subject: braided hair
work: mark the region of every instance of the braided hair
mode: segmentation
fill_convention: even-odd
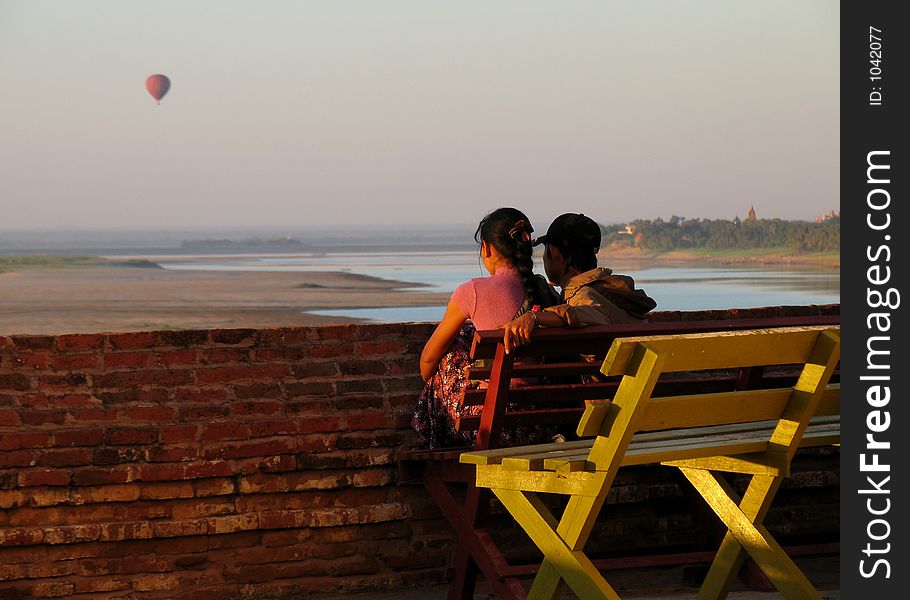
[[[547,282],[533,273],[532,241],[531,236],[533,229],[527,217],[518,209],[505,207],[494,210],[482,219],[475,233],[475,242],[487,241],[517,270],[524,285],[526,296],[525,306],[537,305],[544,307],[553,305],[556,300]]]

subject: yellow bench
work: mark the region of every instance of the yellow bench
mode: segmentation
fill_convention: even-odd
[[[620,598],[585,555],[584,546],[620,466],[655,463],[678,467],[729,529],[697,598],[723,598],[748,553],[785,598],[821,598],[811,584],[761,524],[784,477],[789,476],[791,460],[799,446],[839,443],[839,386],[828,384],[839,359],[839,329],[835,327],[797,327],[720,333],[619,338],[613,343],[602,367],[603,374],[624,376],[613,399],[588,401],[577,434],[592,437],[575,442],[518,447],[463,453],[460,462],[476,465],[476,486],[490,488],[545,555],[531,589],[530,598],[555,598],[566,582],[580,598]],[[799,379],[792,388],[692,394],[651,399],[651,394],[661,373],[691,372],[740,367],[803,364]],[[538,496],[539,492],[570,496],[566,507],[558,521]],[[716,471],[747,474],[753,476],[742,499]]]

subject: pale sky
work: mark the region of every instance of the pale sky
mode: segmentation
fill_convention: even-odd
[[[539,0],[188,1],[0,0],[0,229],[60,227],[95,228],[283,225],[476,223],[491,208],[508,205],[523,209],[539,224],[565,211],[584,212],[605,223],[661,217],[733,218],[754,205],[760,218],[811,219],[839,205],[839,3],[832,0],[543,1]],[[144,89],[147,75],[165,73],[173,85],[159,107]]]

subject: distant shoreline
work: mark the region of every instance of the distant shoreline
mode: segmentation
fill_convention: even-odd
[[[606,266],[611,263],[630,261],[650,261],[671,263],[705,263],[723,265],[790,266],[815,267],[840,269],[840,253],[798,253],[782,249],[775,249],[764,251],[757,249],[738,251],[722,251],[706,249],[693,249],[662,251],[653,251],[634,248],[607,247],[598,254]]]

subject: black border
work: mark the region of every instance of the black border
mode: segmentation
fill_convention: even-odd
[[[908,354],[902,334],[904,306],[893,309],[872,309],[867,300],[868,289],[906,291],[908,260],[906,236],[910,235],[905,205],[907,201],[905,180],[907,155],[902,149],[906,139],[905,112],[910,112],[904,81],[910,65],[906,57],[907,20],[898,18],[898,1],[843,0],[841,4],[841,220],[842,232],[841,269],[842,346],[841,552],[841,598],[901,599],[909,595],[910,565],[904,543],[910,539],[906,525],[910,506],[899,489],[906,489],[908,449],[901,441],[910,437],[907,385]],[[867,341],[871,335],[890,335],[889,342],[877,341],[877,348],[891,351],[886,359],[890,364],[890,377],[891,402],[877,410],[889,411],[890,427],[875,438],[891,442],[891,449],[880,451],[880,461],[890,465],[890,481],[882,485],[881,474],[860,472],[860,453],[866,453],[867,416],[876,409],[867,402],[867,390],[872,383],[859,379],[870,372],[867,368]],[[891,154],[875,158],[891,165],[888,184],[867,183],[867,154],[874,151],[887,151]],[[881,81],[870,80],[870,25],[882,30]],[[866,504],[869,474],[889,493],[874,496],[877,508],[884,506],[884,497],[890,498],[890,510],[880,518],[870,514]],[[892,198],[886,210],[874,211],[867,206],[867,195],[871,190],[885,188]],[[875,518],[887,520],[890,531],[887,539],[875,542],[868,537],[867,526]],[[880,311],[890,312],[891,330],[884,334],[867,324],[868,314]],[[888,265],[891,277],[886,284],[872,285],[867,270],[879,264],[879,276]],[[875,223],[884,224],[884,212],[890,213],[890,227],[877,232],[866,223],[870,212]],[[862,553],[868,543],[883,550],[889,542],[888,552],[871,556]],[[883,97],[879,106],[870,104],[870,93],[880,86]],[[872,570],[876,558],[889,561],[890,578],[883,564]],[[864,578],[860,572],[860,560],[874,574]],[[878,522],[872,531],[879,536],[886,531],[886,526]],[[873,259],[882,244],[891,248],[890,262],[884,250]],[[880,193],[874,196],[878,203],[887,196]],[[910,295],[900,299],[910,303]]]

